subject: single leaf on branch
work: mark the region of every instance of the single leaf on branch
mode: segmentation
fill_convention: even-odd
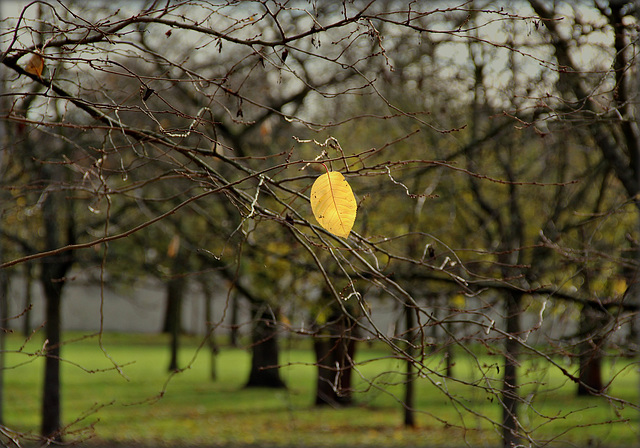
[[[39,53],[33,53],[31,57],[28,61],[25,67],[25,71],[30,74],[38,76],[40,78],[42,78],[42,74],[44,69],[44,60],[43,56]]]
[[[318,177],[312,186],[311,191],[310,200],[313,213],[319,224],[325,229],[337,236],[347,238],[355,221],[357,208],[357,204],[352,189],[342,174],[336,171],[330,171]]]

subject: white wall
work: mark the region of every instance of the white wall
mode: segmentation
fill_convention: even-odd
[[[102,292],[99,286],[90,283],[72,274],[64,290],[62,314],[64,330],[95,332],[100,330],[101,320],[105,332],[130,332],[155,333],[161,332],[166,304],[165,286],[158,280],[148,279],[141,280],[134,288],[106,288]],[[528,334],[527,342],[531,344],[544,343],[548,337],[554,338],[575,334],[578,321],[578,310],[571,308],[563,309],[550,305],[545,311],[541,328]],[[459,338],[469,335],[471,340],[478,338],[499,338],[503,337],[495,332],[485,333],[483,327],[473,324],[475,320],[486,325],[494,318],[496,326],[503,327],[500,302],[495,307],[474,299],[467,299],[467,309],[484,305],[482,312],[452,316],[458,321],[467,320],[452,329]],[[373,320],[378,328],[389,336],[402,332],[403,322],[402,313],[394,299],[379,300],[371,295],[366,298]],[[182,323],[186,332],[205,334],[205,318],[204,297],[196,285],[192,285],[184,296]],[[213,322],[219,335],[230,332],[231,308],[227,295],[227,287],[223,284],[213,299]],[[9,316],[17,316],[24,313],[24,280],[19,277],[13,277],[10,284],[9,303]],[[33,308],[31,314],[31,326],[35,328],[44,324],[44,303],[43,296],[38,280],[32,283]],[[241,300],[239,324],[243,333],[249,333],[251,318],[248,302]],[[287,312],[291,327],[303,329],[309,320],[304,309],[292,314]],[[522,323],[523,332],[536,327],[540,319],[539,311],[531,310],[523,316]],[[430,327],[424,330],[430,342],[438,343],[448,339],[439,325],[433,333]],[[22,330],[23,316],[8,320],[8,328],[18,331]],[[623,325],[614,336],[622,343],[628,332],[628,325]],[[446,318],[443,311],[436,311],[436,319]],[[422,324],[428,324],[428,320],[423,315]]]
[[[62,303],[62,324],[64,330],[93,331],[99,330],[102,322],[103,330],[109,332],[130,332],[153,333],[161,331],[163,322],[166,303],[166,293],[162,282],[146,279],[139,282],[134,288],[116,289],[105,287],[102,291],[98,285],[92,285],[72,275],[68,277],[72,279],[65,285]],[[205,333],[205,308],[204,297],[197,288],[190,288],[185,295],[182,320],[185,331]],[[25,306],[24,278],[13,277],[10,284],[9,301],[9,316],[17,316],[23,313]],[[32,286],[32,300],[31,323],[32,329],[44,324],[44,303],[43,294],[38,281],[33,281]],[[230,322],[230,307],[225,307],[227,299],[227,289],[214,296],[214,323],[224,323],[220,329],[223,333]],[[18,331],[22,329],[24,316],[9,320],[8,328]],[[245,305],[241,317],[241,323],[250,320]]]

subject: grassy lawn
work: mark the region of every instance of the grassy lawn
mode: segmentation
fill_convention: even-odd
[[[291,347],[283,340],[282,375],[289,387],[285,390],[242,389],[248,375],[249,357],[247,350],[223,348],[217,359],[218,379],[214,382],[208,377],[209,355],[205,349],[196,355],[198,339],[184,338],[180,361],[189,368],[175,375],[167,374],[168,350],[164,336],[134,335],[104,335],[103,342],[108,355],[121,367],[122,373],[113,369],[113,364],[100,348],[96,337],[63,346],[63,419],[70,433],[67,440],[91,437],[96,441],[150,444],[210,445],[231,444],[333,446],[357,445],[386,446],[499,446],[497,429],[486,418],[499,422],[501,412],[497,396],[472,384],[499,388],[498,357],[457,357],[453,375],[462,382],[446,380],[431,375],[418,381],[418,429],[402,428],[402,408],[398,401],[402,395],[403,365],[385,350],[361,346],[356,385],[356,406],[345,409],[320,409],[312,406],[316,373],[312,351],[302,346]],[[575,386],[554,370],[527,362],[520,370],[524,375],[522,393],[531,405],[521,408],[521,420],[536,440],[557,439],[553,446],[584,445],[588,443],[624,446],[636,442],[638,411],[600,397],[575,398]],[[5,425],[22,433],[37,433],[40,421],[39,415],[43,359],[22,353],[8,353],[5,374]],[[605,379],[621,371],[609,391],[610,395],[636,402],[638,378],[629,360],[619,359],[604,368]],[[8,349],[17,350],[24,342],[18,335],[10,335]],[[24,348],[25,353],[35,353],[43,342],[35,339]],[[428,360],[434,370],[442,369],[442,359],[437,355]]]

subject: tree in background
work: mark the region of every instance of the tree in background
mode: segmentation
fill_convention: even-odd
[[[584,148],[596,148],[601,155],[606,172],[605,179],[614,176],[626,192],[631,202],[638,206],[636,199],[640,188],[640,168],[638,164],[640,147],[640,134],[636,125],[637,109],[637,87],[638,71],[635,61],[638,43],[637,22],[640,12],[636,1],[611,1],[596,5],[597,15],[593,9],[586,14],[576,8],[563,10],[539,1],[531,0],[529,3],[541,20],[542,45],[548,46],[553,53],[559,75],[554,93],[545,100],[545,105],[551,112],[570,117],[575,127],[580,128],[590,137]],[[580,337],[586,342],[580,345],[580,377],[582,381],[578,390],[582,394],[600,391],[603,387],[600,372],[600,353],[604,341],[598,335],[600,325],[592,324],[608,320],[601,313],[599,293],[590,290],[590,295],[595,295],[595,305],[584,305]],[[607,35],[608,45],[603,47],[594,45],[588,49],[599,55],[584,62],[579,54],[586,49],[577,47],[576,43],[584,39],[588,42],[591,35]],[[544,125],[554,132],[562,132],[566,126],[562,120],[551,120],[545,117],[544,121],[530,121],[531,125],[540,126]],[[636,282],[637,272],[629,277],[629,299],[637,301]],[[585,284],[589,288],[592,283],[590,269],[585,269]],[[638,251],[637,236],[632,236],[633,250]],[[576,31],[569,36],[564,33],[569,26]],[[583,250],[585,254],[592,251],[586,244]],[[629,229],[630,235],[637,235],[637,229]],[[562,24],[556,20],[561,14],[564,19]],[[609,273],[611,279],[615,280],[617,274]],[[639,260],[636,255],[634,265]]]

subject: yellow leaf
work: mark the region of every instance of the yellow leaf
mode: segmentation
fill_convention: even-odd
[[[28,61],[25,67],[25,71],[29,73],[38,76],[40,79],[44,68],[44,59],[40,53],[34,53]]]
[[[313,213],[316,219],[322,227],[335,235],[342,237],[347,238],[355,221],[357,208],[357,204],[351,188],[344,177],[340,172],[330,171],[318,177],[312,186],[310,200]]]

